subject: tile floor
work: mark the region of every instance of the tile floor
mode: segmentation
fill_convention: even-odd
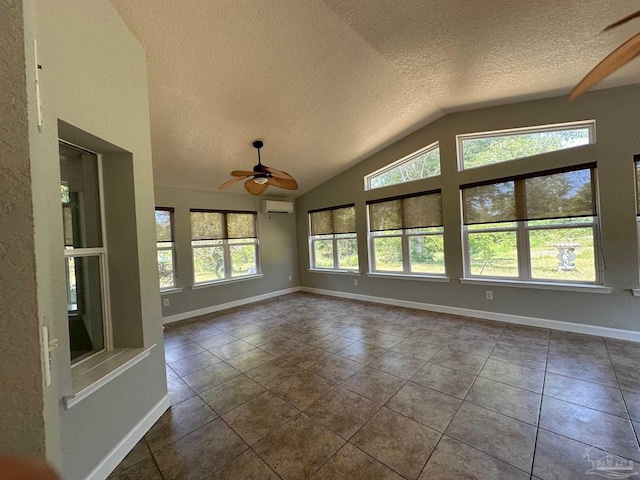
[[[639,472],[640,394],[640,344],[597,337],[366,303],[303,293],[295,294],[174,324],[165,329],[168,386],[172,405],[109,478],[116,479],[212,480],[233,479],[509,479],[566,479],[601,478],[587,471],[607,452],[629,462],[622,475]]]

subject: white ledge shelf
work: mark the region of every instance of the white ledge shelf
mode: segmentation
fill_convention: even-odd
[[[308,269],[308,271],[312,273],[333,274],[344,275],[359,276],[362,274],[358,271],[341,270],[325,269]]]
[[[183,292],[183,287],[174,287],[172,288],[168,288],[160,290],[161,297],[163,295],[175,294]]]
[[[130,348],[116,349],[108,351],[96,356],[72,369],[72,393],[64,397],[65,408],[69,409],[86,398],[99,389],[138,363],[145,358],[149,356],[150,352],[156,345],[145,348]]]
[[[374,278],[380,278],[397,279],[406,280],[423,281],[434,282],[449,283],[451,278],[445,276],[431,275],[400,274],[382,273],[367,273],[366,276]]]
[[[638,297],[640,297],[640,289],[632,289],[631,291],[633,296]]]
[[[468,278],[460,278],[460,283],[464,284],[507,287],[551,290],[589,293],[606,294],[610,294],[613,288],[601,285],[577,284],[572,284],[548,282],[521,281],[509,280],[490,279]]]
[[[195,290],[212,287],[225,284],[239,282],[262,278],[265,276],[262,274],[258,274],[254,275],[251,275],[235,278],[221,280],[198,284],[191,286],[191,290]]]

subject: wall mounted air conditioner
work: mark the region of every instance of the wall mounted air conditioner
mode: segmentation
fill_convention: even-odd
[[[289,214],[293,213],[293,203],[284,201],[264,200],[262,202],[262,212],[265,213],[273,212],[274,213],[285,213]]]

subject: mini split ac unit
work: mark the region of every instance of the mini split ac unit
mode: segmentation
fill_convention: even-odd
[[[280,201],[268,200],[262,200],[262,212],[265,213],[273,212],[276,213],[285,213],[289,214],[293,213],[293,203],[291,202]]]

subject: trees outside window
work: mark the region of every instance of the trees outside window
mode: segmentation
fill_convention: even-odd
[[[192,249],[193,255],[194,285],[229,280],[235,278],[260,274],[259,249],[257,230],[257,214],[253,212],[220,211],[204,210],[191,210]]]
[[[309,241],[310,265],[312,269],[325,270],[358,271],[359,267],[358,248],[356,230],[356,217],[354,204],[309,211]]]

